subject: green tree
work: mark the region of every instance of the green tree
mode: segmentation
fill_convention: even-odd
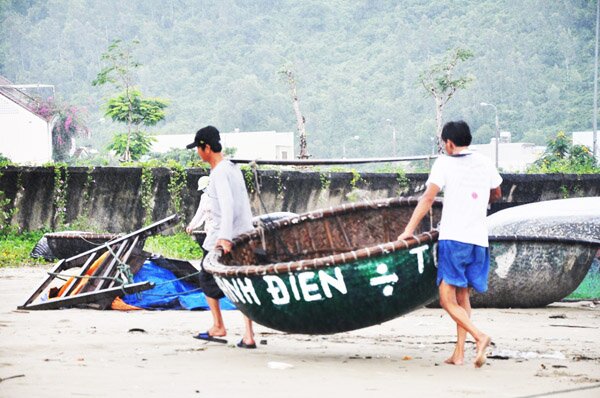
[[[108,100],[105,114],[115,121],[127,124],[127,132],[124,139],[122,133],[114,136],[110,148],[121,154],[124,161],[136,160],[145,153],[149,152],[152,140],[146,133],[140,131],[140,125],[153,126],[165,118],[164,110],[167,106],[167,102],[161,99],[155,98],[144,99],[135,84],[135,69],[142,65],[133,58],[133,46],[138,45],[140,41],[134,41],[125,44],[120,40],[115,40],[109,46],[107,51],[100,58],[108,64],[98,74],[92,85],[96,86],[109,83],[122,90],[121,94]]]
[[[148,126],[154,126],[165,118],[165,109],[168,104],[166,100],[158,98],[143,98],[139,90],[133,89],[129,94],[123,93],[116,97],[109,99],[107,103],[105,115],[110,117],[114,121],[125,123],[135,127],[135,131],[139,133],[141,125]]]
[[[475,79],[471,76],[466,76],[454,78],[452,74],[459,62],[468,60],[474,56],[470,50],[458,48],[451,51],[445,55],[442,61],[435,63],[422,73],[419,78],[420,82],[427,92],[434,98],[436,113],[436,135],[437,139],[438,153],[442,153],[441,137],[443,116],[443,111],[445,106],[459,89],[467,88],[468,83]]]
[[[129,150],[129,160],[137,161],[144,155],[150,152],[152,145],[156,140],[155,138],[139,131],[135,131],[132,133],[118,133],[114,135],[111,143],[108,147],[109,150],[113,150],[118,154],[123,156]]]
[[[586,146],[580,145],[573,145],[564,132],[559,132],[554,138],[549,140],[544,154],[526,171],[529,173],[566,173],[585,174],[600,173],[600,168],[591,152]]]
[[[128,127],[134,126],[135,130],[132,133],[130,127],[123,143],[123,136],[118,134],[114,136],[110,148],[116,151],[125,161],[132,160],[137,160],[142,156],[150,151],[152,142],[156,140],[144,132],[139,130],[141,125],[148,126],[153,126],[165,119],[165,114],[164,110],[167,106],[167,102],[161,99],[155,98],[150,98],[144,99],[138,89],[132,89],[129,94],[123,93],[116,97],[109,99],[106,110],[105,115],[110,117],[114,121],[127,123]]]

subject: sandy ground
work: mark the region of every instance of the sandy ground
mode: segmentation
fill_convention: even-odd
[[[475,309],[474,321],[494,338],[493,355],[509,359],[490,359],[482,369],[475,369],[470,363],[474,355],[474,344],[468,343],[468,365],[454,366],[442,364],[453,348],[454,328],[450,318],[439,309],[423,309],[381,325],[352,332],[326,336],[289,335],[257,325],[257,341],[263,341],[255,351],[235,348],[243,329],[239,311],[225,312],[225,321],[229,328],[229,344],[206,343],[190,338],[193,334],[206,329],[211,320],[209,312],[163,311],[124,312],[75,309],[48,311],[17,311],[18,307],[39,284],[46,274],[43,268],[0,269],[0,397],[234,397],[243,395],[247,397],[390,397],[394,396],[447,397],[479,396],[486,397],[600,397],[600,306],[589,302],[558,303],[543,309]],[[144,332],[133,332],[134,327]]]

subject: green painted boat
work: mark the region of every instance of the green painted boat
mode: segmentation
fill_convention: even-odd
[[[433,227],[440,221],[442,204],[440,200],[436,200],[431,211],[421,224],[418,233],[414,238],[404,241],[396,239],[408,221],[417,203],[417,198],[394,198],[345,205],[303,214],[262,226],[235,239],[233,251],[224,257],[217,250],[210,253],[204,261],[204,269],[211,273],[228,298],[246,315],[255,322],[274,329],[292,333],[313,334],[330,334],[363,328],[390,320],[426,305],[437,297],[435,252],[438,233]]]

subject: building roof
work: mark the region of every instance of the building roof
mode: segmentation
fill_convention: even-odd
[[[572,141],[574,145],[584,145],[592,149],[593,145],[593,138],[594,131],[577,131],[572,133]],[[600,132],[597,132],[597,136],[600,141]]]
[[[532,143],[504,143],[500,142],[498,146],[498,164],[499,168],[506,172],[521,172],[526,170],[528,166],[532,164],[543,154],[545,147],[536,145]],[[483,155],[488,157],[495,162],[495,139],[492,139],[491,144],[483,144],[471,145],[470,149]]]
[[[0,95],[2,95],[13,102],[32,113],[44,120],[49,121],[52,119],[53,114],[45,114],[38,111],[39,103],[35,98],[29,95],[19,88],[13,87],[7,87],[15,85],[12,82],[0,75]]]
[[[236,150],[234,157],[240,159],[279,159],[283,158],[285,152],[286,159],[294,159],[294,134],[290,132],[262,131],[246,132],[240,132],[236,130],[233,132],[221,132],[221,142],[224,148],[235,148]],[[160,153],[166,152],[171,149],[182,149],[194,140],[194,133],[180,134],[159,135],[153,136],[156,140],[152,146],[152,151]]]

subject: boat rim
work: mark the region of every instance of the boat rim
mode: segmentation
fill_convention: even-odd
[[[600,246],[600,240],[592,238],[558,237],[537,236],[517,235],[489,235],[488,239],[490,243],[491,242],[507,242],[511,241],[518,242],[525,242],[548,243],[574,243],[586,245],[596,246]]]
[[[303,260],[297,260],[260,265],[226,265],[220,262],[222,251],[218,250],[210,251],[205,260],[203,266],[208,272],[218,276],[251,276],[273,274],[279,274],[323,269],[333,266],[388,254],[397,251],[411,249],[422,244],[437,241],[439,234],[435,228],[405,240],[398,240],[382,243],[340,253]],[[255,238],[260,238],[264,232],[278,229],[286,226],[308,221],[331,217],[360,210],[378,209],[400,205],[416,206],[420,198],[412,197],[396,197],[376,200],[369,200],[356,203],[349,203],[304,213],[294,217],[277,220],[267,224],[263,224],[249,232],[240,235],[233,240],[234,247]],[[432,206],[439,207],[443,206],[441,198],[436,198]]]
[[[432,242],[436,242],[439,235],[438,231],[434,229],[420,234],[406,240],[397,240],[366,247],[337,254],[319,257],[312,259],[280,262],[262,265],[227,265],[220,262],[222,254],[222,250],[216,250],[209,252],[202,266],[207,271],[214,275],[230,277],[239,276],[257,276],[309,271],[325,269],[334,266],[347,264],[351,262],[377,257],[399,251],[411,249],[426,243]]]

